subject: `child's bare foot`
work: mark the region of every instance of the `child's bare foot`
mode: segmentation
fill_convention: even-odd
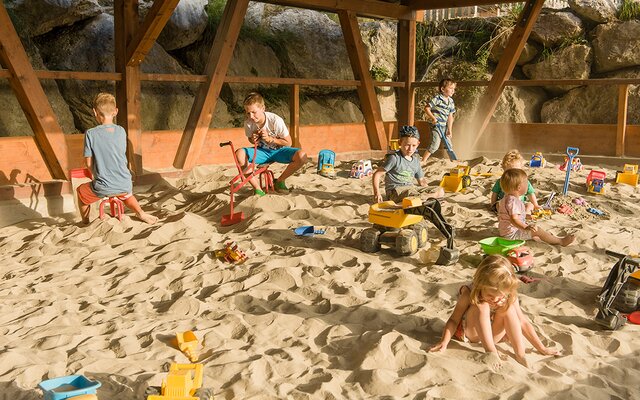
[[[575,239],[575,235],[568,235],[561,239],[561,245],[563,246],[567,246],[571,244]]]
[[[517,362],[524,366],[524,367],[529,369],[530,367],[530,366],[525,356],[517,356],[516,354],[515,358]]]
[[[144,222],[151,225],[155,224],[158,220],[158,218],[149,214],[143,212],[139,214],[138,213],[137,217]]]
[[[498,353],[496,352],[489,352],[484,354],[482,358],[485,363],[489,366],[492,371],[497,372],[501,369],[502,365],[502,362]]]

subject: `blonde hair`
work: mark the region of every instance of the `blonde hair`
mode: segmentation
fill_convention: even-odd
[[[524,164],[524,159],[520,152],[516,149],[513,149],[506,153],[504,157],[503,156],[502,164],[501,164],[503,169],[506,170],[514,167],[513,164],[517,162],[521,164]]]
[[[95,98],[93,103],[93,107],[95,111],[103,116],[111,115],[115,113],[117,109],[116,104],[116,100],[114,96],[110,93],[100,92]]]
[[[243,106],[250,106],[254,104],[258,104],[262,106],[265,106],[264,99],[259,93],[255,92],[250,92],[245,98],[243,102]]]
[[[500,179],[500,185],[503,192],[508,193],[516,191],[523,183],[527,181],[527,175],[525,171],[521,169],[516,168],[512,168],[505,171]]]
[[[518,285],[519,281],[514,272],[513,266],[507,258],[498,254],[486,256],[478,266],[473,279],[472,289],[470,295],[471,303],[477,305],[483,302],[482,293],[482,289],[493,289],[505,294],[507,300],[503,307],[508,308],[516,299]]]

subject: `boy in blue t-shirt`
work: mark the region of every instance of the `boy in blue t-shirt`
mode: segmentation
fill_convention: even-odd
[[[452,161],[458,160],[453,150],[451,139],[452,135],[453,115],[456,111],[454,102],[452,98],[456,88],[456,83],[450,79],[442,79],[439,84],[440,93],[433,97],[424,110],[429,118],[431,126],[431,142],[427,150],[422,157],[422,163],[425,163],[432,153],[439,149],[441,141],[443,141],[448,154]]]
[[[426,198],[438,198],[443,197],[444,193],[443,189],[439,187],[432,193],[425,196],[421,196],[428,183],[425,177],[420,164],[420,158],[416,152],[419,144],[419,133],[416,127],[412,126],[401,126],[399,134],[399,149],[395,152],[387,155],[382,166],[377,169],[373,176],[373,184],[374,200],[377,204],[383,201],[383,197],[380,190],[380,182],[383,175],[385,176],[385,191],[387,199],[397,203],[401,202],[403,198],[416,196]],[[414,184],[417,179],[419,187]]]
[[[107,93],[101,93],[96,96],[93,109],[96,120],[100,125],[90,129],[86,132],[84,140],[84,154],[86,167],[92,178],[92,182],[82,184],[77,189],[78,202],[83,223],[88,224],[91,204],[105,197],[114,196],[123,201],[125,205],[134,211],[139,219],[149,224],[157,222],[158,218],[144,212],[132,193],[132,177],[128,167],[128,161],[126,156],[127,136],[124,128],[113,123],[118,112],[114,96]]]

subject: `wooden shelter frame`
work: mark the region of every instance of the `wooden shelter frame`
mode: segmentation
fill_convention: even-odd
[[[300,144],[299,129],[300,86],[330,86],[355,87],[359,96],[371,150],[386,149],[388,138],[383,127],[380,107],[375,94],[375,86],[395,87],[398,91],[398,125],[414,124],[415,89],[435,83],[415,82],[416,23],[420,20],[420,11],[450,7],[510,3],[515,1],[473,0],[402,0],[398,4],[375,0],[260,0],[267,3],[332,12],[338,15],[354,76],[354,80],[341,80],[226,76],[249,0],[227,0],[203,75],[150,74],[142,73],[140,67],[180,0],[156,0],[143,21],[139,23],[138,0],[114,0],[115,73],[94,72],[34,70],[4,5],[0,3],[0,65],[0,78],[7,78],[33,130],[36,144],[53,179],[66,179],[69,163],[63,132],[40,83],[41,79],[108,80],[116,82],[116,96],[120,111],[117,122],[128,132],[130,162],[136,174],[143,174],[142,131],[140,114],[142,81],[170,82],[196,82],[200,85],[174,159],[174,167],[185,170],[191,169],[200,155],[223,83],[288,84],[291,88],[290,128],[294,144]],[[459,82],[461,86],[488,86],[478,115],[479,131],[475,139],[477,144],[490,121],[504,86],[580,85],[619,85],[618,117],[615,152],[617,156],[625,156],[625,138],[627,125],[628,89],[629,84],[640,84],[640,79],[532,80],[508,80],[545,0],[527,0],[490,82],[469,81]],[[376,82],[370,75],[365,48],[357,22],[358,16],[398,20],[398,82]]]

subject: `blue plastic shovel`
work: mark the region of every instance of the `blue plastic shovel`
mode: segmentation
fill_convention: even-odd
[[[579,151],[579,148],[569,147],[567,147],[566,152],[568,159],[567,163],[566,174],[563,191],[563,196],[566,196],[568,191],[569,182],[571,170],[572,170],[573,162],[574,157],[578,155]]]

